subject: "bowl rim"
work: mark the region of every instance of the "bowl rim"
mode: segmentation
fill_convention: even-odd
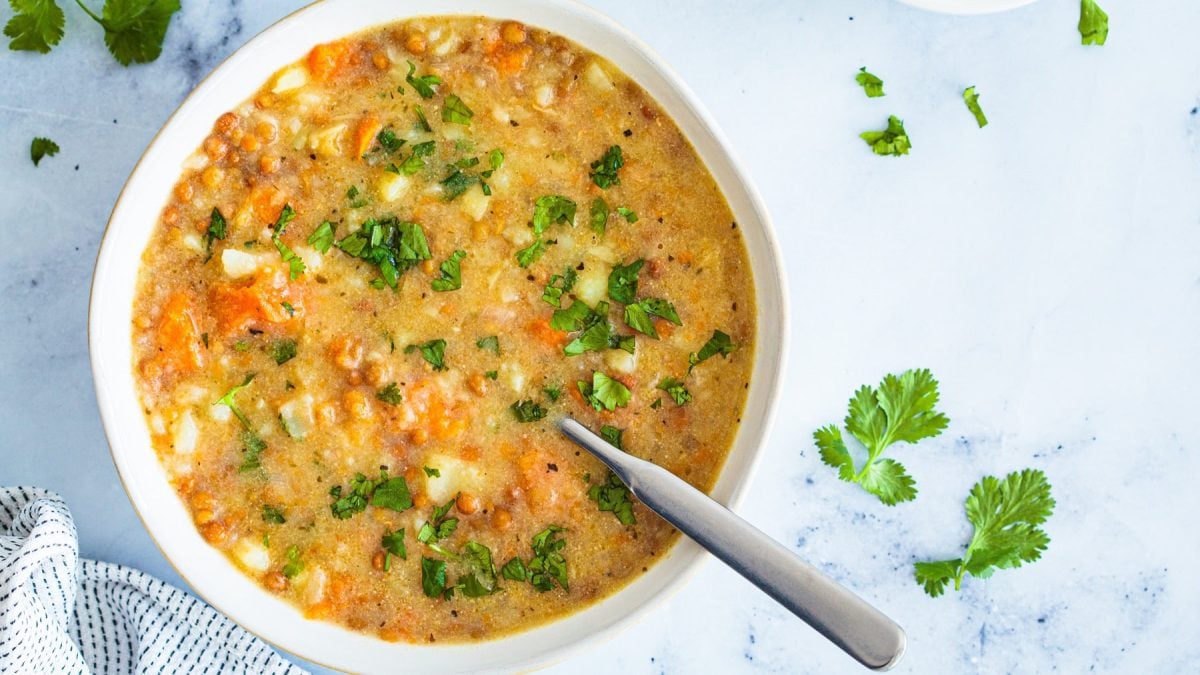
[[[1038,0],[898,0],[902,3],[920,9],[946,14],[969,16],[1003,12],[1019,8],[1033,3]]]
[[[769,212],[742,162],[707,109],[667,61],[623,25],[577,0],[503,0],[489,4],[479,0],[448,0],[429,11],[407,9],[409,2],[400,0],[390,20],[366,22],[343,36],[388,23],[422,17],[479,16],[495,19],[512,18],[512,6],[572,14],[621,39],[615,49],[641,59],[664,80],[665,91],[680,99],[669,113],[678,125],[681,112],[694,117],[731,177],[720,181],[711,165],[713,156],[704,159],[728,202],[730,189],[740,190],[762,243],[761,258],[751,261],[756,300],[755,357],[744,417],[757,390],[763,405],[740,474],[730,478],[729,453],[718,475],[714,491],[729,479],[733,481],[722,503],[733,510],[741,503],[762,459],[778,410],[789,345],[789,289],[780,246]],[[87,331],[93,382],[102,424],[118,477],[137,517],[164,559],[199,597],[247,631],[281,651],[334,670],[343,668],[296,641],[287,642],[257,626],[248,626],[225,595],[214,591],[211,583],[185,571],[164,542],[163,533],[152,526],[149,505],[132,468],[130,456],[117,441],[119,428],[132,423],[118,414],[107,386],[111,377],[101,351],[102,323],[110,291],[104,283],[116,259],[113,233],[123,226],[120,217],[150,165],[154,150],[172,135],[185,112],[209,95],[217,80],[254,50],[262,48],[293,27],[316,16],[322,8],[348,4],[356,0],[316,0],[281,17],[230,53],[183,99],[146,146],[119,193],[105,225],[96,258],[89,297]],[[650,597],[637,603],[630,611],[591,633],[503,664],[504,669],[531,669],[558,662],[619,633],[675,594],[696,572],[709,555],[682,535],[650,569],[665,567],[669,558],[686,558],[678,575],[655,587]],[[385,643],[398,651],[498,645],[592,612],[612,603],[650,575],[644,572],[598,602],[535,627],[482,642],[432,646],[421,643]],[[770,337],[764,329],[763,289],[775,295],[771,309],[775,314]],[[364,636],[335,624],[300,618],[302,622],[321,625],[354,639]],[[594,44],[585,44],[574,35],[565,35],[586,49],[612,61],[610,53]],[[132,361],[116,367],[117,379],[134,380]],[[233,572],[249,582],[220,552],[204,543]],[[146,420],[139,415],[133,423],[149,438]],[[748,425],[743,422],[733,443],[736,450]],[[681,132],[695,148],[697,139],[681,127]],[[162,483],[168,483],[160,462],[155,458]],[[272,70],[278,70],[296,59],[282,59]],[[459,672],[453,663],[449,662],[443,672]],[[200,539],[189,519],[190,537]],[[283,604],[292,614],[301,614],[293,605]],[[130,325],[124,325],[126,342],[130,342]],[[253,584],[264,598],[274,598]],[[228,102],[235,107],[245,96]],[[540,27],[536,19],[522,21]],[[141,249],[135,258],[140,269]],[[547,29],[562,34],[562,29]]]

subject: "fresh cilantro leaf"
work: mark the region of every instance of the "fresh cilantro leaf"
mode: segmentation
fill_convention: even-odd
[[[715,330],[712,336],[701,348],[698,353],[689,354],[689,373],[700,363],[710,358],[715,355],[719,354],[724,358],[738,348],[732,342],[730,336],[719,330]]]
[[[451,291],[460,289],[462,285],[461,272],[461,260],[466,257],[467,253],[462,250],[455,250],[449,258],[440,265],[440,278],[433,280],[431,285],[433,290],[440,292]]]
[[[644,298],[634,303],[625,306],[624,322],[631,328],[654,338],[658,337],[657,331],[651,317],[656,316],[663,318],[676,325],[682,324],[672,304],[664,300],[653,298]]]
[[[432,598],[441,597],[446,590],[446,563],[439,560],[423,557],[421,565],[422,573],[422,588],[425,595]]]
[[[505,155],[503,151],[499,149],[492,149],[489,154],[489,164],[492,171],[497,170],[502,167],[505,157]]]
[[[566,530],[556,525],[550,525],[533,537],[531,544],[534,554],[527,567],[529,581],[536,589],[542,592],[553,590],[556,582],[564,590],[569,590],[567,568],[567,561],[561,552],[567,542],[557,536]]]
[[[600,430],[600,436],[607,442],[618,449],[623,450],[623,430],[610,425],[603,425]]]
[[[860,136],[872,149],[875,154],[885,156],[889,155],[894,156],[907,155],[912,146],[909,138],[903,126],[903,121],[894,116],[889,116],[887,128],[882,131],[871,131],[863,132]]]
[[[1100,46],[1105,44],[1109,30],[1108,21],[1108,15],[1096,4],[1095,0],[1081,0],[1080,15],[1078,23],[1078,30],[1081,36],[1081,44]]]
[[[620,184],[620,179],[617,171],[625,165],[620,145],[612,145],[606,151],[602,157],[591,164],[592,171],[589,176],[597,186],[603,189]]]
[[[469,125],[474,113],[459,97],[453,94],[449,94],[444,99],[442,111],[442,120],[446,122]]]
[[[989,123],[978,101],[979,97],[975,90],[975,86],[969,86],[963,92],[963,98],[968,110],[972,113],[976,120],[979,128],[982,128]]]
[[[381,546],[388,554],[398,556],[403,560],[407,560],[407,552],[405,542],[405,529],[401,528],[393,532],[384,534],[381,539]]]
[[[364,512],[369,502],[369,498],[377,483],[358,472],[350,481],[350,489],[348,493],[344,493],[342,486],[338,485],[331,488],[329,494],[334,500],[331,505],[331,511],[334,517],[341,520],[347,519],[358,513]]]
[[[307,243],[312,246],[316,250],[323,254],[327,252],[333,244],[336,226],[327,219],[319,225],[307,239]]]
[[[863,66],[855,77],[855,81],[862,86],[867,96],[872,98],[884,96],[883,81],[875,75],[868,72]]]
[[[389,127],[381,130],[377,135],[377,140],[381,147],[389,153],[397,151],[404,145],[406,141],[398,137],[394,130]]]
[[[395,406],[400,404],[403,400],[403,396],[396,382],[392,382],[382,389],[376,391],[376,398],[384,403]]]
[[[888,506],[914,499],[916,495],[914,481],[895,460],[880,458],[885,449],[898,442],[915,443],[920,440],[938,435],[948,425],[948,419],[941,413],[934,410],[938,400],[937,382],[927,369],[905,371],[900,375],[886,375],[877,390],[865,385],[858,390],[850,401],[848,414],[844,422],[846,429],[867,449],[867,457],[861,468],[857,468],[838,428],[832,424],[813,433],[823,462],[837,469],[840,480],[857,483]]]
[[[348,255],[365,260],[377,267],[381,278],[379,287],[388,286],[396,290],[400,274],[416,266],[420,261],[431,259],[431,253],[423,229],[416,223],[400,221],[392,215],[381,219],[369,219],[364,222],[361,229],[348,235],[334,244]]]
[[[426,167],[425,158],[431,156],[436,148],[436,141],[428,141],[413,145],[410,156],[401,163],[393,172],[396,173],[410,176],[418,173]],[[393,168],[389,166],[389,171]]]
[[[409,68],[406,78],[406,82],[424,99],[428,99],[434,97],[436,86],[442,84],[442,79],[435,75],[426,75],[418,77],[414,77],[416,70],[416,65],[411,61],[407,61]]]
[[[282,308],[287,312],[289,317],[295,317],[295,308],[289,301],[284,301],[280,303]]]
[[[286,524],[286,519],[284,513],[280,508],[267,504],[263,504],[262,509],[262,521],[272,524]]]
[[[518,422],[527,423],[537,421],[543,419],[546,415],[546,410],[541,406],[530,399],[514,402],[510,407],[514,415]]]
[[[631,224],[636,223],[639,219],[637,215],[633,210],[623,206],[619,206],[616,210],[618,214],[625,218],[626,221]]]
[[[440,477],[441,475],[439,469],[426,466],[422,468],[427,477]]]
[[[452,167],[451,171],[440,183],[443,190],[443,200],[449,202],[465,193],[468,189],[479,181],[478,177],[464,172],[457,168]]]
[[[638,286],[638,273],[646,261],[639,259],[627,265],[616,265],[610,273],[608,281],[608,294],[611,299],[622,304],[630,304],[634,302]]]
[[[349,207],[353,209],[360,208],[367,205],[368,201],[367,197],[361,193],[361,192],[357,187],[352,185],[347,191],[346,196],[349,202]]]
[[[553,224],[573,225],[577,207],[575,202],[560,195],[545,195],[535,199],[535,208],[532,223],[535,235],[540,235]]]
[[[271,353],[272,357],[279,366],[294,358],[297,353],[297,343],[295,339],[288,338],[272,341],[271,348]]]
[[[572,290],[577,278],[576,270],[572,267],[568,266],[561,275],[557,274],[552,275],[544,288],[542,299],[545,302],[557,308],[561,307],[561,298]]]
[[[250,385],[255,376],[255,373],[248,373],[241,384],[232,387],[213,405],[224,405],[229,408],[241,423],[244,429],[251,430],[252,426],[248,418],[237,405],[235,401],[235,396],[241,391]]]
[[[498,336],[488,336],[477,340],[476,343],[477,348],[486,351],[490,351],[497,355],[500,355],[500,348]]]
[[[667,377],[658,383],[657,388],[666,392],[679,407],[692,400],[692,396],[685,386],[683,381],[671,377]]]
[[[424,360],[433,366],[435,371],[442,371],[446,370],[444,354],[447,342],[443,339],[435,339],[423,344],[418,344],[410,345],[404,349],[404,353],[409,354],[419,349]]]
[[[289,265],[289,278],[294,280],[304,273],[306,268],[302,259],[276,235],[272,240],[274,244],[281,256],[281,260]]]
[[[1043,472],[1034,468],[1008,474],[1003,480],[987,475],[971,489],[965,504],[967,518],[975,528],[963,558],[933,562],[917,562],[914,567],[915,579],[932,598],[941,595],[951,580],[956,591],[960,589],[964,575],[968,573],[977,578],[986,579],[997,569],[1016,568],[1039,559],[1048,546],[1049,536],[1039,527],[1050,517],[1056,504],[1051,495],[1051,488]]]
[[[595,410],[599,411],[603,410],[612,411],[619,407],[627,406],[631,399],[631,392],[623,383],[599,371],[594,371],[592,382],[580,381],[576,383],[585,400],[589,402]]]
[[[557,402],[561,396],[564,388],[560,385],[551,385],[543,388],[543,391],[550,402]]]
[[[607,317],[608,313],[608,303],[600,302],[582,322],[583,332],[564,347],[564,353],[568,355],[578,355],[586,352],[607,349],[622,349],[632,354],[635,348],[635,342],[632,336],[622,336],[615,333],[613,328]],[[555,322],[552,317],[552,327]]]
[[[57,155],[60,149],[58,145],[51,139],[42,137],[36,137],[32,140],[30,153],[32,161],[36,168],[44,157]]]
[[[589,318],[596,314],[603,314],[599,311],[602,305],[604,309],[603,315],[607,313],[607,303],[599,303],[596,312],[581,300],[575,299],[568,308],[555,310],[551,316],[550,325],[553,329],[566,332],[571,332],[581,330],[588,324]]]
[[[611,512],[622,524],[627,526],[636,524],[636,518],[633,509],[632,496],[628,488],[611,469],[603,482],[592,486],[588,492],[588,498],[597,503],[598,510],[602,512]]]
[[[282,573],[286,578],[291,579],[299,575],[304,570],[304,564],[300,557],[298,546],[291,546],[286,551],[287,562],[282,568]]]
[[[475,541],[468,541],[463,548],[462,560],[467,564],[468,574],[459,577],[457,586],[465,597],[480,597],[494,593],[498,590],[497,573],[492,560],[491,549]]]
[[[518,250],[516,257],[520,267],[525,268],[538,260],[544,253],[546,249],[546,245],[545,241],[541,239],[537,239],[528,247]]]
[[[524,562],[518,557],[512,557],[501,569],[501,575],[506,579],[519,582],[527,581],[528,575]]]
[[[206,251],[205,263],[212,257],[212,243],[216,240],[224,240],[227,234],[227,222],[223,215],[218,208],[214,207],[211,212],[209,224],[205,235]]]
[[[412,498],[404,476],[397,476],[390,478],[382,478],[375,486],[372,494],[371,505],[399,512],[405,511],[413,506]]]
[[[596,197],[591,204],[589,220],[591,228],[599,237],[605,234],[607,222],[609,217],[609,207],[606,201],[601,197]]]
[[[498,379],[498,370],[491,370],[489,371],[485,371],[484,374],[485,377],[494,381]]]
[[[156,60],[160,54],[169,23],[174,13],[181,9],[180,0],[105,0],[102,17],[96,15],[80,0],[76,0],[78,5],[105,30],[105,42],[111,54],[125,67],[133,63],[146,63]]]
[[[14,51],[33,51],[41,53],[47,53],[60,42],[64,34],[65,17],[63,11],[54,0],[8,0],[15,13],[4,27],[4,34],[11,38],[9,48]],[[35,157],[34,162],[36,166],[39,157]]]
[[[415,105],[414,110],[418,120],[418,128],[426,132],[432,132],[432,128],[428,121],[423,109],[420,105]]]
[[[649,407],[656,410],[661,408],[662,402],[662,397],[658,397]]]
[[[239,472],[248,472],[261,468],[261,454],[267,447],[265,441],[263,441],[253,429],[247,429],[242,432],[241,437],[243,448],[243,460],[239,468]]]

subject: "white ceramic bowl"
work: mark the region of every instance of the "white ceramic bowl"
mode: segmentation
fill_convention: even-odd
[[[1031,4],[1037,0],[900,0],[900,2],[916,7],[943,13],[968,15],[993,13],[1005,11]]]
[[[185,101],[164,126],[138,163],[115,205],[97,260],[90,306],[89,343],[99,409],[117,469],[135,509],[164,555],[200,596],[247,629],[279,647],[314,662],[349,671],[453,672],[529,668],[557,659],[620,628],[677,589],[705,555],[692,541],[681,541],[663,559],[621,591],[581,612],[524,633],[482,643],[436,646],[389,643],[324,622],[307,620],[295,608],[261,589],[201,538],[184,506],[171,488],[152,448],[133,380],[131,336],[132,304],[140,258],[183,163],[208,134],[215,119],[252,95],[274,71],[302,57],[314,45],[393,20],[432,14],[463,14],[510,18],[559,33],[604,56],[640,83],[678,123],[722,187],[743,233],[753,267],[759,312],[756,357],[748,401],[737,440],[712,495],[725,504],[735,505],[744,491],[771,421],[783,374],[787,324],[783,266],[766,210],[714,124],[686,86],[646,45],[608,18],[570,0],[443,0],[433,5],[415,0],[324,0],[296,12],[252,39],[215,70]]]

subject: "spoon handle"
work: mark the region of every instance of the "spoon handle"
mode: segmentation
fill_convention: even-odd
[[[617,449],[572,418],[563,418],[559,428],[573,441],[588,450],[612,469],[641,502],[784,606],[866,667],[886,671],[898,662],[905,650],[906,637],[900,626],[856,595],[827,577],[784,547],[725,507],[663,468]]]

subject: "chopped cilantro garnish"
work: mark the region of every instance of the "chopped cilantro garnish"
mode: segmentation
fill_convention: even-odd
[[[243,448],[243,460],[239,467],[239,472],[246,472],[255,470],[261,468],[261,454],[267,448],[266,444],[256,432],[250,429],[247,429],[242,432],[241,437]]]
[[[658,383],[657,388],[666,392],[674,401],[679,407],[692,400],[692,396],[685,386],[683,381],[671,377],[667,377]]]
[[[537,421],[543,419],[546,415],[546,410],[541,406],[530,399],[525,399],[527,400],[514,402],[510,407],[514,415],[518,422],[527,423]]]
[[[446,590],[446,562],[423,556],[421,565],[422,575],[422,588],[425,595],[432,598],[441,597]]]
[[[434,508],[429,519],[418,529],[417,540],[444,555],[451,555],[440,546],[438,542],[448,537],[456,530],[458,523],[458,518],[448,518],[449,511],[457,502],[457,495],[445,504]]]
[[[428,99],[433,97],[435,93],[434,87],[442,83],[442,79],[435,75],[427,75],[414,77],[416,70],[416,65],[411,61],[407,61],[409,68],[406,78],[406,82],[423,98]]]
[[[428,121],[423,109],[420,105],[415,105],[414,110],[418,120],[418,128],[426,132],[432,132],[432,128]]]
[[[272,524],[286,524],[286,519],[284,513],[280,508],[267,504],[263,504],[262,509],[262,521]]]
[[[399,275],[417,265],[420,261],[430,259],[431,253],[422,228],[416,223],[400,221],[390,216],[382,219],[370,219],[364,222],[362,228],[337,242],[336,246],[349,255],[363,259],[378,267],[383,283],[392,288],[397,288]]]
[[[427,477],[440,477],[441,475],[439,469],[426,466],[422,468]]]
[[[285,204],[278,218],[272,227],[273,231],[272,240],[280,254],[282,261],[289,264],[289,278],[295,280],[305,271],[305,265],[302,259],[289,247],[283,242],[281,238],[289,223],[294,219],[296,214],[290,204]]]
[[[36,137],[32,140],[30,152],[31,158],[36,168],[44,157],[56,155],[60,149],[58,145],[52,140],[44,137]],[[17,17],[10,20],[10,26]]]
[[[632,396],[630,391],[623,383],[599,371],[594,371],[592,382],[578,381],[577,385],[585,400],[597,411],[607,410],[612,411],[619,407],[623,407],[629,404]]]
[[[672,304],[665,300],[654,298],[643,298],[635,303],[626,305],[624,315],[625,323],[631,328],[656,339],[658,335],[651,317],[656,316],[664,319],[676,325],[682,324]]]
[[[532,223],[535,235],[540,235],[552,225],[556,223],[567,225],[573,225],[577,207],[575,202],[560,195],[545,195],[538,198],[535,202],[535,208]]]
[[[287,312],[289,317],[295,317],[295,307],[291,303],[287,301],[281,302],[281,307]]]
[[[982,128],[989,123],[978,101],[979,97],[974,86],[969,86],[963,92],[963,99],[968,109],[974,116],[979,128]]]
[[[559,533],[564,532],[564,528],[555,525],[551,525],[533,537],[531,544],[534,554],[528,565],[527,570],[530,583],[538,590],[544,592],[552,590],[556,582],[564,590],[569,590],[566,561],[561,552],[566,545],[566,540],[558,538]]]
[[[381,547],[386,551],[388,555],[395,555],[403,560],[407,560],[407,552],[405,542],[405,529],[401,528],[393,532],[384,534],[381,539]],[[385,559],[385,570],[389,567],[390,561]]]
[[[453,94],[449,94],[444,99],[442,111],[442,120],[446,122],[469,125],[474,113],[459,97]]]
[[[467,253],[462,250],[455,250],[449,258],[440,265],[440,278],[433,280],[431,284],[434,291],[443,292],[456,290],[460,289],[462,285],[461,272],[461,260],[466,257]]]
[[[286,578],[291,579],[300,574],[304,568],[304,564],[301,559],[298,547],[293,545],[287,549],[286,555],[287,559],[287,563],[282,568],[282,573]]]
[[[661,408],[662,402],[662,397],[658,397],[649,407],[656,410]]]
[[[636,525],[636,518],[633,512],[633,505],[631,493],[617,475],[610,470],[603,482],[592,486],[588,492],[588,498],[597,503],[598,510],[602,512],[610,512],[624,525]]]
[[[297,352],[297,343],[295,339],[286,338],[272,342],[271,347],[271,353],[272,357],[278,365],[282,365],[296,356]]]
[[[867,96],[872,98],[884,96],[883,81],[873,74],[868,72],[865,67],[861,67],[859,73],[855,76],[855,80],[864,90]]]
[[[347,191],[346,195],[350,208],[360,208],[364,206],[368,203],[367,197],[361,193],[357,186],[352,186]]]
[[[376,398],[384,403],[395,406],[400,404],[403,400],[403,396],[396,382],[392,382],[382,389],[376,391]]]
[[[334,500],[331,506],[331,511],[335,518],[343,520],[349,518],[358,513],[365,511],[368,504],[368,499],[375,486],[375,482],[367,478],[362,473],[358,473],[350,480],[350,491],[344,495],[342,486],[338,485],[330,489],[329,494]]]
[[[451,167],[450,173],[440,182],[443,192],[443,200],[449,202],[460,196],[467,191],[470,187],[479,182],[479,177],[462,171],[456,167]]]
[[[872,149],[876,155],[895,156],[907,155],[912,145],[903,125],[903,121],[894,116],[889,116],[887,128],[882,131],[865,131],[860,136]]]
[[[603,425],[600,430],[600,436],[607,442],[618,449],[623,450],[623,436],[624,430],[610,425]]]
[[[223,215],[217,207],[214,207],[210,213],[209,224],[205,235],[206,263],[212,256],[212,245],[215,240],[224,240],[227,234],[227,222]]]
[[[644,264],[644,260],[639,259],[627,265],[618,265],[614,267],[609,276],[608,283],[608,294],[611,299],[622,304],[630,304],[634,302],[637,293],[638,283],[638,273]]]
[[[483,373],[485,377],[494,381],[498,379],[498,371],[494,370],[486,371]]]
[[[628,223],[632,224],[637,222],[639,218],[633,210],[623,206],[619,206],[616,210]]]
[[[592,171],[590,175],[593,182],[602,189],[606,189],[614,185],[620,185],[618,170],[624,166],[622,151],[619,145],[612,145],[606,151],[602,157],[591,164]]]
[[[599,237],[605,234],[607,222],[609,217],[609,208],[607,203],[602,197],[596,197],[591,203],[589,221],[592,229]]]
[[[572,267],[568,266],[561,275],[557,274],[552,275],[545,287],[542,297],[543,301],[555,307],[561,307],[561,298],[573,289],[577,276],[576,270]]]
[[[442,371],[446,370],[444,353],[447,342],[443,339],[435,339],[423,344],[413,344],[405,348],[404,353],[409,354],[419,349],[421,354],[425,361],[432,365],[435,371]]]
[[[689,354],[689,373],[700,363],[718,354],[724,358],[729,354],[736,350],[737,346],[732,343],[730,336],[719,330],[715,330],[711,338],[702,346],[698,353]]]
[[[482,597],[498,591],[497,573],[492,560],[492,555],[489,548],[475,541],[469,541],[465,544],[461,559],[466,564],[468,572],[458,578],[456,586],[465,597]]]
[[[390,153],[398,150],[404,145],[406,141],[398,137],[394,131],[390,127],[382,129],[377,135],[377,140],[382,148]]]
[[[327,219],[319,225],[307,239],[307,243],[312,246],[316,250],[323,254],[327,252],[333,244],[336,226]]]
[[[595,315],[607,316],[608,304],[603,302],[597,304],[596,310],[591,309],[583,300],[576,299],[570,306],[564,309],[555,310],[551,316],[550,325],[553,329],[566,332],[578,331],[584,329],[586,325],[590,325],[590,319]]]
[[[371,500],[371,505],[399,512],[409,509],[414,505],[405,477],[401,476],[387,478],[384,472],[374,489]]]
[[[492,171],[498,170],[503,164],[505,157],[504,152],[499,149],[492,149],[489,154],[489,164]]]
[[[501,569],[501,575],[506,579],[519,582],[527,581],[528,575],[524,562],[518,557],[512,557]]]
[[[551,385],[543,388],[543,391],[550,402],[557,402],[563,393],[563,389],[562,385]]]
[[[1095,0],[1081,0],[1080,15],[1078,23],[1078,30],[1081,36],[1081,44],[1100,46],[1105,44],[1109,30],[1108,21],[1108,15],[1096,4]]]
[[[477,348],[486,351],[490,351],[497,355],[500,355],[500,348],[498,336],[488,336],[478,339],[476,343]]]
[[[234,350],[240,353],[250,351],[251,345],[248,341],[244,340],[238,340],[234,345]]]
[[[248,387],[255,377],[255,373],[248,373],[241,384],[232,387],[214,404],[219,405],[224,405],[229,408],[241,423],[246,430],[250,430],[252,426],[249,420],[237,405],[234,399],[239,392]]]
[[[538,260],[544,253],[546,248],[545,240],[537,239],[528,247],[518,250],[516,256],[519,266],[523,268],[527,267]]]

